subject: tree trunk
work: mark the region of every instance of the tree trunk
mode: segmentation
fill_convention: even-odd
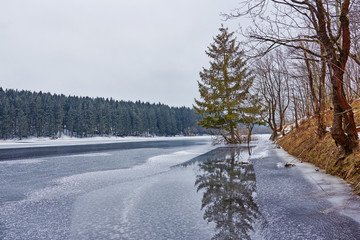
[[[323,96],[322,92],[323,88],[323,83],[325,79],[326,69],[326,62],[323,61],[323,56],[322,58],[321,65],[321,75],[319,81],[318,97],[316,93],[314,85],[314,80],[315,80],[313,75],[310,62],[305,48],[303,43],[301,41],[300,43],[303,50],[304,58],[306,65],[306,66],[308,73],[308,78],[311,98],[314,115],[315,118],[317,123],[317,128],[316,133],[320,140],[324,137],[325,133],[325,129],[322,111],[323,105],[322,107],[323,101]],[[324,47],[321,46],[321,52],[322,56],[326,55],[325,54],[325,50]],[[308,122],[310,126],[310,118]]]
[[[251,139],[252,131],[254,127],[254,125],[250,125],[248,128],[248,134],[247,143],[249,156],[251,155],[251,151],[250,144]]]
[[[294,87],[292,90],[292,94],[294,107],[295,123],[295,127],[297,130],[299,126],[298,125],[298,115],[297,102],[294,90]]]
[[[346,98],[344,88],[343,78],[347,61],[350,53],[350,37],[348,13],[350,2],[350,0],[345,0],[341,6],[340,22],[341,38],[342,43],[338,44],[334,43],[329,37],[327,33],[327,21],[326,12],[323,4],[321,0],[316,0],[317,16],[319,23],[318,33],[319,39],[322,43],[326,51],[328,61],[331,67],[332,73],[331,77],[333,92],[333,102],[334,108],[333,123],[331,131],[331,135],[337,145],[340,145],[346,154],[351,154],[358,144],[358,136],[356,130],[356,126],[352,109]],[[339,53],[335,51],[337,46]]]
[[[332,77],[333,87],[333,102],[334,108],[333,123],[331,131],[331,135],[335,141],[336,144],[341,146],[347,155],[348,154],[352,153],[353,149],[357,146],[358,142],[358,135],[356,129],[352,107],[349,105],[345,96],[343,85],[343,72],[337,68],[333,68],[334,72]]]
[[[271,135],[269,140],[274,141],[276,139],[277,135],[277,131],[275,130],[274,129]]]
[[[227,142],[231,144],[236,144],[237,142],[235,135],[235,130],[234,126],[230,126],[230,141]]]
[[[326,129],[324,120],[325,100],[325,88],[326,68],[326,58],[325,56],[326,52],[324,47],[320,44],[322,58],[321,56],[321,74],[319,84],[319,94],[318,92],[319,100],[318,104],[319,108],[318,128],[318,134],[319,138],[323,138],[324,137],[326,133]]]

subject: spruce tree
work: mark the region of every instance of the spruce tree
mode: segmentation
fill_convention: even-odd
[[[219,132],[226,142],[232,144],[239,142],[237,131],[238,124],[241,122],[241,105],[247,97],[251,86],[253,82],[253,78],[250,72],[246,67],[246,63],[243,59],[244,54],[240,49],[239,43],[237,42],[233,32],[229,33],[227,28],[221,27],[220,32],[214,39],[214,41],[208,48],[206,52],[210,59],[210,66],[208,69],[204,68],[200,73],[201,81],[198,81],[199,90],[202,100],[195,99],[195,103],[194,108],[197,114],[201,115],[202,119],[199,121],[199,125],[205,128],[219,130]]]

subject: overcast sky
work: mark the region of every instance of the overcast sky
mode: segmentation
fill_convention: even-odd
[[[222,22],[220,12],[229,12],[238,5],[238,0],[87,0],[0,0],[0,87],[23,90],[39,91],[71,95],[97,97],[111,97],[118,100],[140,101],[155,103],[161,102],[173,106],[192,106],[194,97],[198,98],[197,82],[201,68],[207,66],[209,59],[204,52],[216,34],[222,23],[233,31],[237,28],[238,22]]]

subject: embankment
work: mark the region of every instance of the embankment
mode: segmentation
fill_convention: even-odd
[[[314,118],[306,121],[302,121],[298,128],[294,128],[284,136],[278,139],[278,144],[284,148],[289,153],[306,162],[309,162],[326,171],[326,173],[341,177],[350,184],[351,184],[356,194],[360,195],[360,147],[350,155],[346,156],[342,153],[331,137],[330,132],[327,132],[323,139],[319,139],[316,134],[316,123]],[[360,125],[360,101],[357,101],[352,104],[357,124]],[[330,110],[325,113],[325,123],[328,130],[331,126],[332,118],[332,111]]]

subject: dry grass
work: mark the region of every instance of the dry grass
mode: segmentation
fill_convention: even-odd
[[[320,140],[316,134],[316,127],[314,118],[309,121],[303,122],[298,129],[294,129],[285,136],[278,140],[278,143],[287,151],[291,154],[299,158],[303,161],[312,163],[317,166],[325,170],[327,173],[341,177],[351,184],[355,193],[360,195],[360,146],[353,154],[346,156],[341,152],[339,147],[337,147],[329,132],[327,132],[324,138]],[[360,125],[360,101],[355,101],[353,104],[353,108],[356,122]],[[328,110],[325,115],[325,123],[327,127],[330,127],[332,122],[332,111]]]

